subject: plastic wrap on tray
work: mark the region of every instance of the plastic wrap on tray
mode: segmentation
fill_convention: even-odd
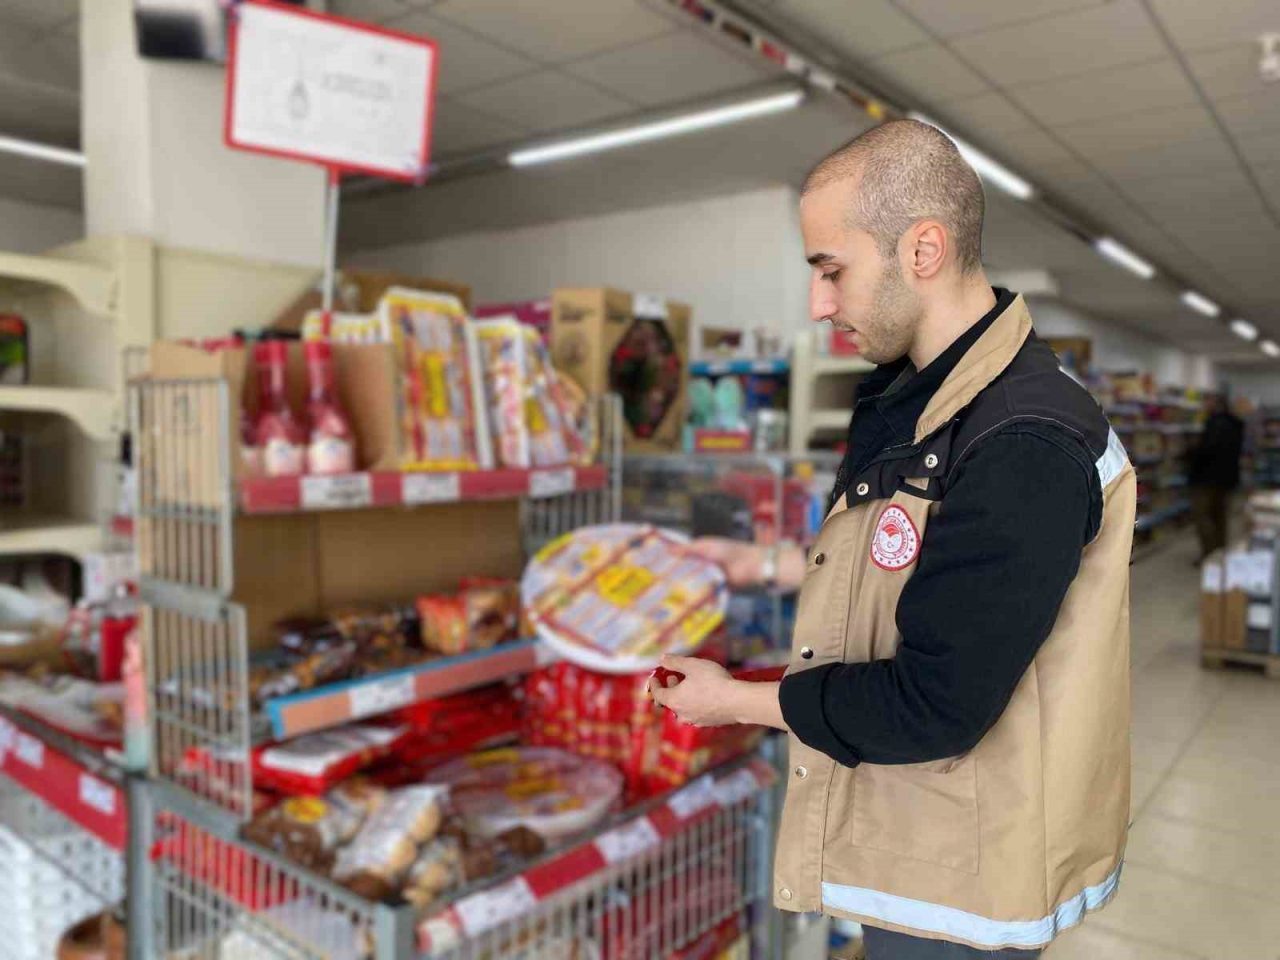
[[[322,793],[361,770],[393,754],[406,739],[407,727],[367,724],[350,724],[344,726],[305,735],[286,742],[257,748],[251,754],[255,786],[285,793]]]
[[[396,890],[417,857],[420,846],[435,837],[442,823],[447,789],[436,785],[413,785],[390,791],[378,807],[367,818],[350,842],[338,850],[333,869],[334,878],[371,899],[383,899]]]

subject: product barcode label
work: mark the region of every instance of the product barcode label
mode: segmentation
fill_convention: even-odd
[[[529,495],[535,498],[556,496],[571,492],[575,486],[575,474],[572,468],[541,470],[534,470],[530,476]]]
[[[79,798],[83,804],[107,816],[115,815],[116,810],[116,796],[115,791],[110,785],[87,773],[81,773],[79,779]]]
[[[644,816],[605,833],[594,841],[607,863],[612,864],[636,856],[658,845],[661,839],[656,829],[648,818]]]
[[[668,801],[669,807],[682,819],[688,819],[700,811],[718,802],[714,779],[710,774],[704,775],[672,795]]]
[[[416,698],[415,684],[413,675],[406,675],[362,683],[352,688],[348,693],[351,718],[356,718],[383,713],[413,703]]]
[[[402,476],[402,501],[408,505],[458,501],[461,497],[460,475],[456,473],[407,473]]]
[[[537,901],[530,887],[523,877],[518,877],[513,880],[486,891],[482,891],[462,900],[454,907],[466,934],[473,936],[532,911]]]
[[[754,773],[749,768],[742,768],[718,781],[715,785],[715,795],[721,806],[728,807],[741,802],[754,794],[761,788]]]
[[[36,738],[27,734],[20,732],[15,736],[14,747],[14,754],[26,765],[35,769],[43,769],[44,763],[44,744]]]
[[[365,473],[320,476],[308,475],[301,478],[301,496],[303,509],[332,509],[366,507],[372,504],[372,484],[370,475]]]

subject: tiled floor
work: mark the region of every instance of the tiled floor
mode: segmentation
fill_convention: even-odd
[[[1193,545],[1185,536],[1135,564],[1132,579],[1133,712],[1133,825],[1120,892],[1113,903],[1054,944],[1044,955],[1052,960],[1280,960],[1280,683],[1250,672],[1201,670],[1198,658],[1198,572],[1192,567]]]

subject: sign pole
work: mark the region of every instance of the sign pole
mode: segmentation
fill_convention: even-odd
[[[328,167],[327,171],[326,196],[324,268],[322,294],[323,325],[325,338],[329,336],[331,327],[336,268],[339,208],[341,185],[341,171],[336,167]]]

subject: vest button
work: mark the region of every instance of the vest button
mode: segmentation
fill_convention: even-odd
[[[859,496],[866,496],[869,492],[869,484],[865,482],[857,484],[856,493]]]
[[[780,898],[784,901],[790,901],[793,895],[791,889],[784,887],[780,888],[778,893]]]
[[[797,778],[802,780],[807,778],[808,773],[807,768],[802,765],[795,768],[794,773]]]
[[[820,566],[825,562],[825,554],[820,552],[814,556],[814,561],[815,565]]]
[[[936,468],[938,464],[938,459],[937,455],[931,453],[926,456],[924,462],[926,467],[930,469]]]
[[[812,658],[815,652],[808,646],[801,647],[800,654],[801,658],[807,660]]]

